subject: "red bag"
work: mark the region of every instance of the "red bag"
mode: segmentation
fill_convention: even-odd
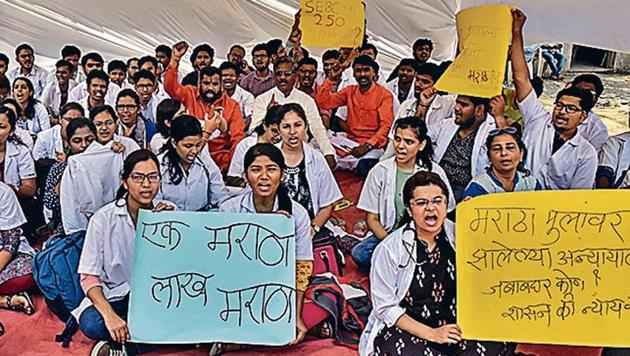
[[[319,233],[317,233],[313,239],[313,251],[314,255],[312,276],[324,273],[331,273],[337,276],[343,276],[343,256],[337,245],[337,241],[332,234],[327,228],[322,228]]]

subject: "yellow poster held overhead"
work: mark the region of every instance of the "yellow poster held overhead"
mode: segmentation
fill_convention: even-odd
[[[464,10],[458,13],[456,18],[459,46],[459,53],[451,65],[435,85],[437,90],[444,91],[449,93],[488,98],[501,94],[511,33],[512,20],[511,13],[511,5],[485,5]]]
[[[466,339],[552,344],[630,347],[630,311],[630,193],[626,190],[611,190],[585,191],[543,191],[485,195],[460,204],[457,210],[457,321]]]
[[[365,27],[365,10],[361,0],[301,0],[301,14],[300,27],[302,31],[302,42],[304,46],[309,47],[337,48],[340,47],[358,47],[362,44]]]

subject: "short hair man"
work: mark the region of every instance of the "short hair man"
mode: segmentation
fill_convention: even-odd
[[[86,84],[88,95],[79,101],[78,102],[83,108],[86,113],[89,113],[91,109],[106,104],[106,97],[110,83],[109,76],[103,70],[93,70],[87,75]]]
[[[306,57],[300,60],[297,65],[297,89],[309,95],[314,99],[315,99],[320,86],[316,82],[318,63],[314,58]],[[327,129],[331,127],[331,120],[332,110],[328,110],[320,109],[319,111],[322,122]]]
[[[212,65],[215,52],[214,48],[208,44],[204,43],[199,45],[194,48],[192,53],[190,57],[190,61],[195,71],[188,73],[182,80],[180,84],[184,86],[189,85],[197,86],[199,79],[200,71],[204,68]]]
[[[227,95],[239,103],[245,124],[245,128],[247,129],[251,120],[253,109],[254,96],[249,92],[238,85],[238,80],[239,66],[232,62],[223,62],[219,68],[222,79],[222,89]]]
[[[421,64],[425,63],[431,59],[433,48],[433,42],[429,39],[425,38],[421,38],[416,40],[413,44],[412,48],[413,54],[414,59],[416,60]]]
[[[107,68],[107,72],[110,79],[110,83],[113,83],[117,85],[121,88],[126,88],[126,81],[125,81],[127,74],[127,67],[124,61],[118,60],[114,60],[109,62]]]
[[[269,53],[268,47],[265,43],[261,43],[254,46],[252,50],[252,57],[255,70],[244,77],[240,83],[241,87],[251,93],[256,97],[265,92],[271,89],[275,86],[273,72],[268,68],[271,60]]]
[[[139,59],[138,65],[140,70],[147,70],[155,75],[156,81],[156,86],[154,94],[157,97],[158,103],[165,99],[170,97],[166,92],[163,87],[162,83],[158,82],[161,75],[159,63],[156,57],[149,56],[145,56]]]
[[[401,103],[408,99],[414,98],[414,89],[413,91],[415,75],[417,67],[417,62],[412,58],[403,58],[398,65],[398,73],[396,78],[386,84],[386,88],[392,92],[394,99],[394,112],[398,112]]]
[[[44,90],[40,100],[42,104],[51,110],[55,116],[59,116],[60,109],[68,100],[68,96],[73,87],[78,84],[72,78],[72,74],[74,70],[74,67],[71,62],[62,59],[56,62],[55,80],[50,81]]]
[[[90,52],[81,57],[81,66],[86,77],[93,71],[97,70],[102,72],[104,68],[104,61],[102,56],[98,53],[94,52]],[[68,101],[82,102],[89,94],[87,82],[84,81],[77,84],[70,92],[68,97]],[[107,92],[105,98],[105,104],[112,105],[115,103],[116,94],[121,88],[116,85],[109,85],[109,80],[108,78]]]
[[[139,70],[139,59],[136,57],[132,57],[128,59],[126,63],[127,67],[127,80],[132,86],[134,83],[134,77],[135,73]]]
[[[240,44],[235,44],[230,47],[227,56],[227,60],[237,66],[239,78],[243,78],[254,70],[252,67],[250,67],[245,59],[246,52],[244,48]]]
[[[155,56],[159,61],[162,65],[162,68],[166,68],[170,62],[171,56],[172,58],[172,49],[164,44],[159,44],[155,49]]]
[[[156,94],[157,80],[154,74],[150,70],[142,69],[134,74],[134,88],[140,99],[140,114],[147,120],[156,123],[157,107],[161,100]]]
[[[164,76],[164,88],[171,97],[184,103],[189,113],[198,119],[203,121],[204,131],[204,138],[209,140],[208,144],[211,156],[222,171],[226,172],[237,145],[244,136],[244,129],[245,125],[238,102],[228,96],[222,89],[222,82],[221,73],[216,67],[206,66],[200,70],[198,85],[180,85],[177,77],[179,62],[188,49],[188,44],[183,41],[173,45],[173,55]]]
[[[589,141],[594,148],[599,152],[608,139],[608,129],[599,116],[592,110],[590,110],[586,119],[578,127],[578,133]],[[597,104],[597,102],[604,90],[603,84],[601,80],[597,75],[588,73],[590,74],[581,74],[575,77],[570,85],[585,90],[592,94],[594,98],[593,107]]]
[[[267,48],[271,63],[274,64],[276,60],[283,57],[288,56],[288,53],[283,41],[279,39],[272,39],[266,43]]]
[[[49,73],[34,63],[35,61],[34,49],[30,45],[23,43],[16,47],[15,53],[16,61],[20,66],[11,70],[7,76],[11,80],[20,77],[25,77],[29,79],[33,85],[35,99],[39,99],[47,83]]]

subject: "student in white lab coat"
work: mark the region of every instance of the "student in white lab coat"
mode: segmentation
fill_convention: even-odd
[[[94,108],[90,112],[90,118],[95,124],[97,131],[97,135],[96,140],[99,144],[104,145],[108,144],[110,141],[114,141],[112,145],[112,151],[119,153],[124,153],[125,157],[134,151],[135,151],[141,148],[133,139],[123,136],[117,135],[118,119],[116,111],[110,105],[105,105]]]
[[[405,211],[402,191],[404,185],[408,178],[418,171],[427,171],[437,173],[445,183],[449,195],[453,196],[446,174],[438,164],[432,161],[433,145],[427,133],[427,128],[424,122],[415,117],[410,117],[397,120],[394,132],[394,141],[395,156],[377,164],[369,173],[362,190],[357,207],[367,213],[366,221],[371,235],[355,246],[352,251],[352,257],[356,264],[363,267],[370,267],[373,252],[376,247],[387,235],[400,226],[400,222]],[[447,209],[451,212],[455,207],[455,203],[452,199]]]
[[[14,112],[10,109],[3,106],[0,109],[0,182],[3,182],[13,189],[17,196],[27,198],[33,197],[36,193],[36,185],[35,181],[36,173],[33,159],[30,152],[27,147],[18,137],[14,135],[17,119]]]
[[[168,140],[170,136],[170,129],[172,120],[186,113],[186,108],[180,101],[168,98],[163,100],[158,104],[156,114],[156,133],[151,140],[150,145],[151,151],[157,155]]]
[[[34,98],[34,91],[32,82],[28,79],[23,77],[18,77],[13,82],[13,96],[21,108],[22,116],[18,118],[17,126],[23,129],[30,131],[32,135],[35,135],[41,131],[51,128],[48,112],[43,104]]]
[[[578,133],[583,137],[588,140],[595,149],[599,152],[609,136],[607,127],[596,113],[590,110],[586,119],[578,127]],[[600,78],[594,74],[589,73],[576,76],[570,85],[590,92],[594,96],[593,106],[594,108],[604,89],[603,83]]]
[[[603,146],[599,154],[599,164],[597,172],[596,184],[597,188],[619,188],[630,169],[630,130],[623,133],[610,137]]]
[[[524,54],[522,30],[525,22],[525,15],[516,9],[513,13],[511,60],[518,105],[524,121],[524,141],[529,154],[526,166],[540,182],[544,189],[554,190],[577,189],[593,189],[598,162],[596,149],[578,133],[578,127],[587,117],[593,106],[594,100],[592,93],[575,87],[566,88],[557,93],[551,117],[537,98],[530,82]]]
[[[192,116],[183,115],[171,122],[171,135],[159,157],[162,179],[157,199],[170,201],[176,205],[179,211],[205,211],[217,206],[230,196],[222,179],[220,170],[208,154],[203,155],[202,151],[207,150],[207,143],[202,136],[202,128],[199,120]]]
[[[512,355],[516,345],[497,342],[479,342],[462,339],[462,331],[456,324],[455,238],[453,224],[446,220],[448,196],[447,187],[436,173],[420,171],[414,174],[405,184],[403,191],[405,214],[402,225],[392,233],[376,248],[370,273],[371,295],[373,308],[360,341],[359,354],[363,356],[380,355],[400,355],[404,356],[427,355]]]
[[[29,151],[33,151],[34,147],[34,142],[33,137],[29,131],[16,126],[14,133],[16,137],[17,137],[28,147]],[[15,99],[11,98],[6,98],[0,102],[1,105],[10,109],[15,113],[16,118],[21,117],[21,109],[19,105]]]
[[[282,106],[276,115],[281,119],[278,126],[282,141],[279,145],[285,158],[286,166],[284,170],[284,185],[287,189],[291,198],[303,206],[307,211],[311,220],[311,235],[313,236],[325,226],[332,214],[334,202],[344,198],[323,155],[305,142],[307,136],[308,124],[304,110],[298,103],[290,103]]]
[[[68,144],[66,136],[66,129],[69,123],[73,120],[80,117],[85,117],[85,113],[82,106],[75,102],[68,102],[60,109],[59,124],[54,126],[49,129],[39,132],[33,150],[33,157],[35,161],[43,159],[55,159],[59,161],[63,161],[67,152]]]
[[[95,213],[89,223],[78,268],[81,279],[81,286],[86,295],[79,307],[72,312],[79,322],[82,332],[90,338],[99,341],[92,350],[92,355],[111,354],[115,351],[123,352],[123,346],[130,355],[153,350],[157,346],[129,343],[131,337],[126,321],[128,308],[135,235],[135,230],[139,209],[150,209],[154,211],[174,210],[173,204],[155,201],[161,178],[158,161],[154,154],[147,150],[138,150],[128,156],[124,163],[121,176],[122,184],[114,201],[104,206]]]

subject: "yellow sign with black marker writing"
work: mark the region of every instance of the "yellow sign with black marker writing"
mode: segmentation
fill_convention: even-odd
[[[435,85],[437,90],[470,96],[489,98],[501,94],[512,27],[511,6],[507,5],[485,5],[467,9],[458,13],[456,17],[459,52],[454,61]]]
[[[365,28],[365,10],[361,0],[301,0],[301,16],[300,25],[302,32],[302,42],[304,46],[309,47],[337,48],[340,47],[358,47],[362,44]]]
[[[587,191],[543,191],[485,195],[460,204],[457,209],[457,319],[466,339],[552,344],[630,347],[630,311],[630,192],[619,190]]]

